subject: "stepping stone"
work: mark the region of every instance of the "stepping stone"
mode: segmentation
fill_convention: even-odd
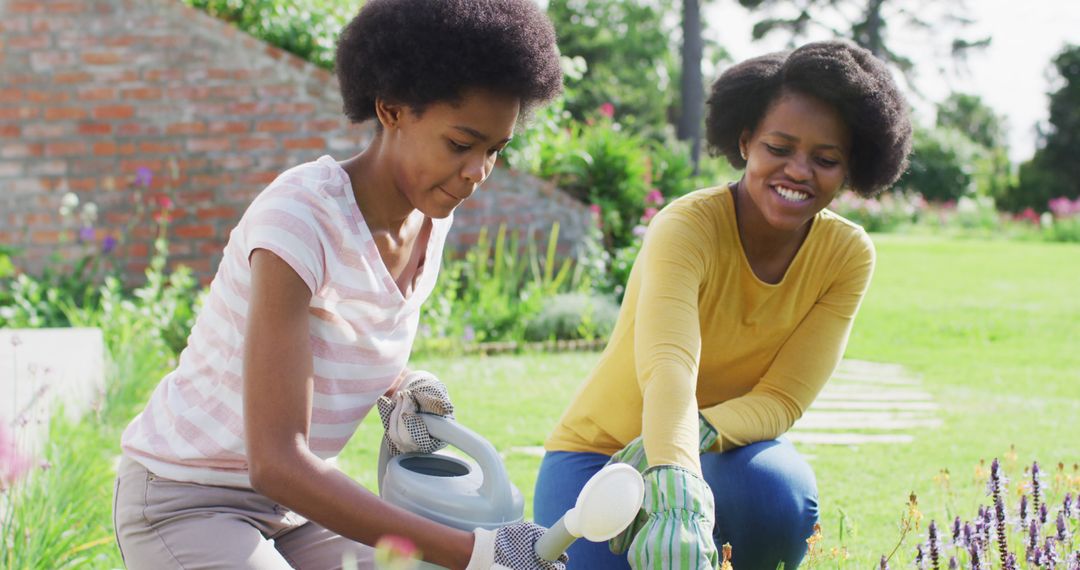
[[[54,412],[61,403],[68,418],[76,420],[100,402],[105,390],[104,375],[105,349],[101,330],[94,328],[56,328],[52,329],[0,329],[0,419],[9,429],[18,445],[21,455],[38,456],[47,441],[50,420]]]
[[[921,389],[921,381],[901,366],[896,364],[851,360],[843,360],[818,398],[795,424],[786,436],[794,442],[816,445],[856,445],[876,443],[893,444],[911,442],[914,436],[910,433],[919,429],[940,427],[943,421],[936,415],[940,408],[931,395]]]

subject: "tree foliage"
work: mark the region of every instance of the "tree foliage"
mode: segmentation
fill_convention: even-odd
[[[1021,165],[1019,175],[1019,186],[1011,190],[1002,205],[1013,210],[1020,210],[1027,207],[1043,211],[1047,209],[1049,200],[1057,197],[1080,198],[1080,162],[1077,158],[1076,150],[1080,144],[1080,45],[1067,45],[1053,60],[1060,87],[1050,95],[1048,126],[1040,134],[1040,145],[1032,159]]]
[[[961,31],[974,22],[969,18],[966,0],[943,2],[926,0],[738,0],[743,7],[762,11],[766,14],[753,28],[753,39],[760,39],[774,32],[785,31],[790,35],[790,44],[818,35],[815,31],[823,31],[834,36],[848,39],[872,52],[875,56],[901,72],[910,87],[914,88],[915,63],[911,57],[896,49],[893,33],[898,30],[921,32],[935,47],[935,51],[945,51],[957,64],[962,64],[969,49],[983,47],[989,44],[990,38],[971,39],[960,36]]]

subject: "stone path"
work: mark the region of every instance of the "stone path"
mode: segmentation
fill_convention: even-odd
[[[939,427],[942,422],[938,415],[939,406],[928,393],[922,390],[921,381],[900,365],[844,359],[817,399],[787,435],[792,442],[815,445],[854,445],[878,443],[883,444],[907,443],[912,441],[916,430]],[[509,453],[543,456],[543,448],[539,446],[510,448]]]
[[[914,431],[921,429],[939,427],[942,422],[938,415],[939,406],[923,388],[919,379],[899,365],[852,360],[844,360],[817,399],[787,435],[795,443],[853,445],[872,443],[904,443],[912,441]]]

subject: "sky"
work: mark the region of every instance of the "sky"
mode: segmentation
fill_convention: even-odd
[[[976,94],[1006,120],[1011,158],[1018,162],[1030,158],[1036,146],[1035,124],[1046,120],[1048,112],[1047,93],[1051,91],[1052,59],[1067,43],[1080,44],[1080,0],[968,0],[969,17],[976,21],[962,35],[968,38],[992,37],[991,46],[968,57],[968,74],[944,76],[938,71],[941,66],[952,67],[948,58],[934,55],[924,47],[931,43],[927,35],[895,30],[899,52],[915,56],[918,76],[917,83],[926,100],[914,100],[918,122],[929,125],[934,121],[933,104],[945,98],[951,89]],[[705,4],[706,34],[724,46],[736,61],[785,47],[786,37],[780,31],[758,43],[750,40],[752,26],[761,16],[751,15],[733,0],[714,0]]]

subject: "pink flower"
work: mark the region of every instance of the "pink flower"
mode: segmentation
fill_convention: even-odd
[[[6,424],[0,422],[0,486],[7,487],[23,476],[32,466],[31,461],[17,450],[15,441],[9,433]]]
[[[1025,220],[1037,225],[1040,223],[1039,215],[1030,207],[1027,208],[1015,217],[1018,220]]]
[[[614,117],[615,112],[615,108],[613,104],[609,102],[605,102],[599,106],[599,112],[604,116],[610,119]]]
[[[649,207],[645,209],[645,210],[643,215],[641,219],[642,223],[646,224],[657,214],[659,210],[654,207]]]
[[[1049,200],[1048,207],[1055,217],[1062,218],[1066,218],[1076,214],[1080,213],[1080,197],[1074,202],[1066,197],[1060,197]]]
[[[400,570],[412,569],[417,567],[416,561],[420,559],[420,553],[412,541],[404,537],[393,535],[384,535],[375,543],[375,561],[378,568]]]
[[[661,192],[656,189],[652,189],[647,195],[645,200],[647,204],[652,204],[658,206],[664,204],[664,198]]]
[[[160,195],[156,197],[156,202],[159,207],[166,210],[171,209],[174,205],[172,200],[169,196],[165,195]]]

